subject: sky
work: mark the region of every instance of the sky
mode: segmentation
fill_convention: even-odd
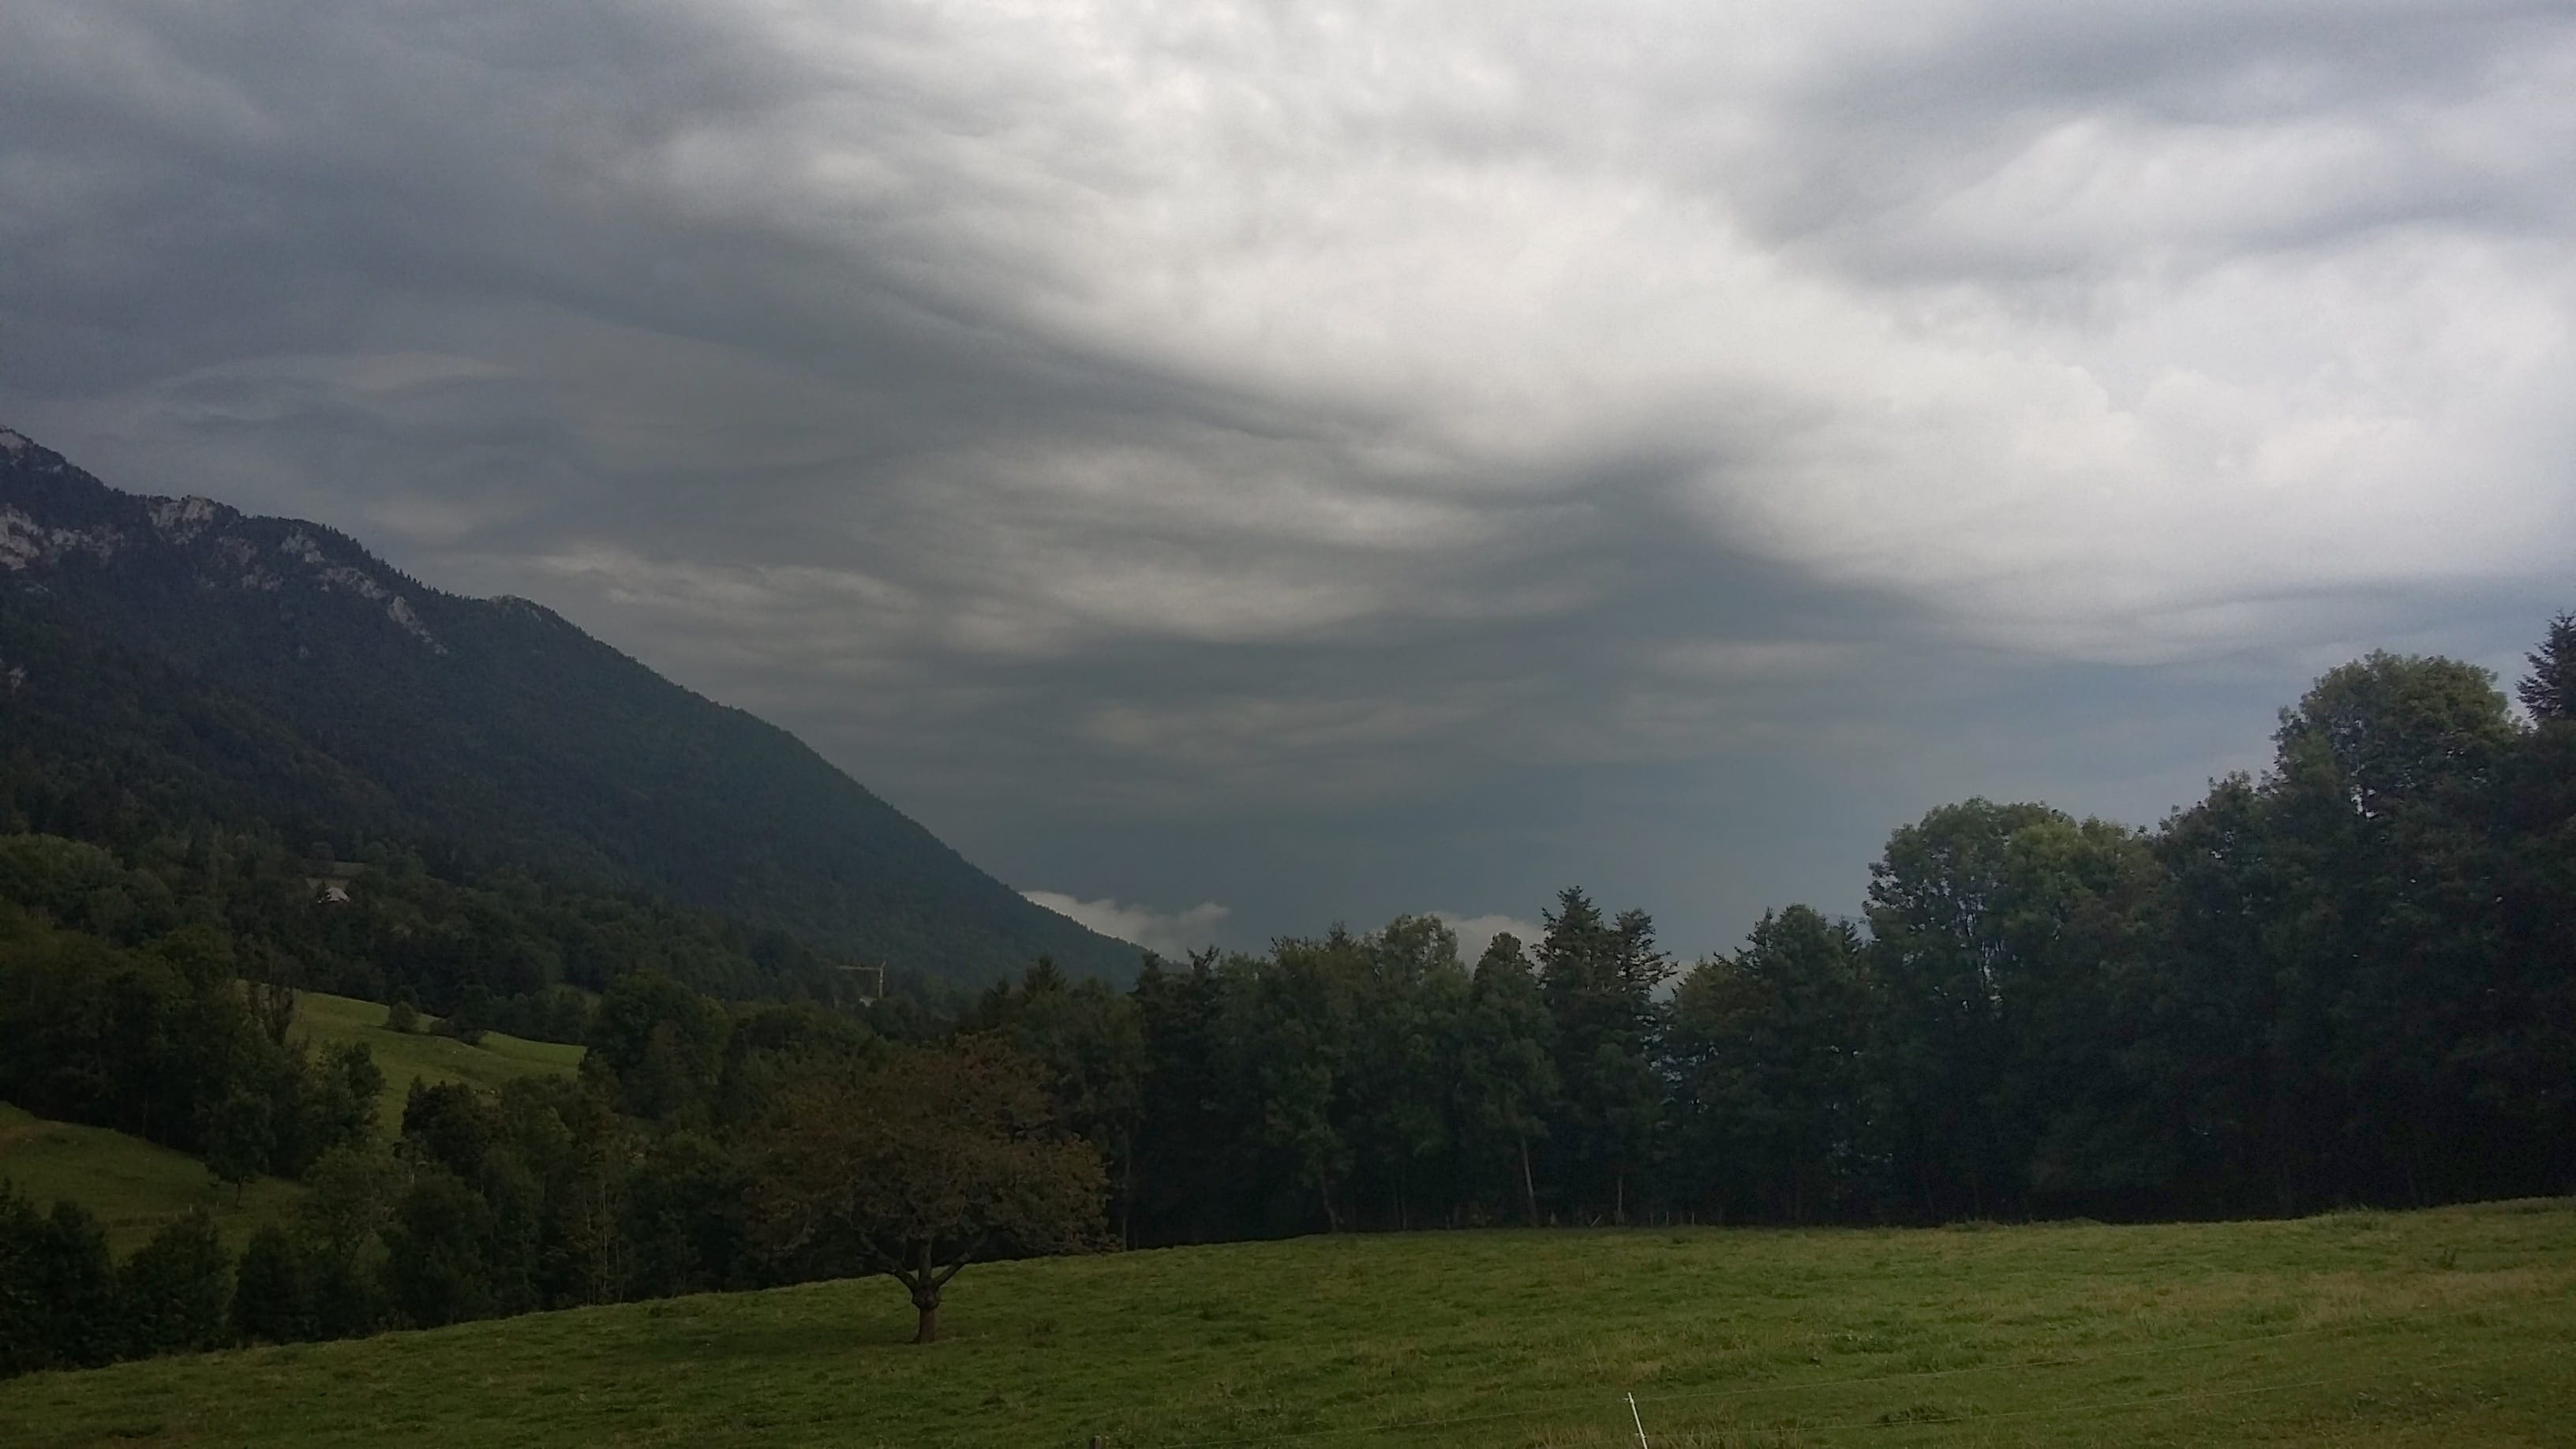
[[[532,596],[683,684],[781,723],[1006,882],[1095,925],[1166,951],[1445,912],[1468,942],[1531,926],[1563,885],[1649,911],[1682,958],[1730,949],[1769,906],[1856,912],[1887,832],[1937,804],[1983,794],[2150,826],[2224,771],[2261,768],[2276,715],[2322,670],[2375,648],[2450,653],[2513,676],[2576,575],[2576,7],[2474,0],[1411,3],[844,3],[840,0],[10,2],[0,20],[0,418],[118,486],[327,521],[441,588]]]

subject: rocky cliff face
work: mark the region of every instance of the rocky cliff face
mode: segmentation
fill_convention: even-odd
[[[116,565],[182,573],[197,590],[275,593],[296,581],[324,592],[342,592],[379,609],[399,632],[438,654],[446,651],[403,594],[353,558],[372,564],[353,544],[340,540],[349,557],[339,557],[306,527],[287,520],[253,518],[204,496],[173,498],[128,495],[108,488],[13,430],[0,431],[0,477],[21,485],[43,516],[15,503],[0,506],[0,571],[40,577],[67,564]]]

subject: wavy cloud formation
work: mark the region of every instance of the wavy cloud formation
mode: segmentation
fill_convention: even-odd
[[[1851,891],[1891,813],[1971,790],[2093,790],[2074,805],[2148,813],[2260,741],[2263,714],[2317,664],[2379,642],[2510,660],[2576,562],[2576,18],[2542,0],[1860,4],[1027,5],[761,0],[592,6],[131,7],[21,0],[0,58],[0,412],[118,482],[327,518],[453,585],[534,594],[696,686],[781,717],[1005,872],[1108,891],[1236,901],[1263,932],[1431,897],[1524,912],[1570,875],[1606,875],[1723,938],[1773,892]]]

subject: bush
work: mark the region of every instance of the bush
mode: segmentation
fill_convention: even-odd
[[[57,1200],[50,1215],[36,1220],[22,1260],[38,1309],[39,1337],[30,1367],[96,1367],[114,1361],[122,1344],[116,1279],[105,1235],[96,1219],[76,1203]]]
[[[395,1227],[386,1235],[389,1252],[388,1286],[397,1307],[413,1327],[434,1327],[492,1315],[496,1306],[490,1248],[495,1228],[493,1212],[483,1197],[451,1173],[434,1167],[422,1170],[397,1206]]]
[[[166,1225],[126,1263],[118,1276],[127,1355],[141,1357],[217,1347],[227,1340],[227,1309],[232,1293],[232,1265],[218,1238],[210,1216],[202,1208]]]
[[[304,1252],[284,1231],[272,1225],[261,1229],[249,1244],[239,1266],[231,1307],[231,1323],[234,1333],[244,1341],[289,1342],[315,1337],[313,1293]]]
[[[39,1286],[38,1267],[46,1224],[30,1202],[15,1192],[13,1185],[0,1180],[0,1379],[50,1366],[52,1351],[47,1334],[49,1314]]]

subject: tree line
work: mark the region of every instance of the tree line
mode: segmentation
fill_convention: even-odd
[[[2576,618],[2559,618],[2533,658],[2518,717],[2486,672],[2450,660],[2377,654],[2327,673],[2281,719],[2270,769],[2223,779],[2151,830],[1981,799],[1939,808],[1892,833],[1855,917],[1794,905],[1767,914],[1738,949],[1684,965],[1660,945],[1650,916],[1561,892],[1535,941],[1498,937],[1470,963],[1444,924],[1427,916],[1144,966],[1130,990],[1067,977],[1046,961],[962,1004],[724,1001],[663,970],[623,971],[585,1008],[579,1077],[414,1090],[396,1143],[342,1140],[311,1162],[303,1217],[255,1242],[236,1270],[225,1334],[306,1337],[861,1271],[899,1277],[933,1335],[941,1286],[967,1261],[1106,1243],[1148,1245],[1348,1230],[1640,1222],[1912,1222],[2053,1215],[2136,1218],[2263,1214],[2565,1191],[2576,1184]],[[126,949],[170,955],[170,935]]]
[[[0,929],[28,919],[87,939],[95,952],[150,955],[183,934],[226,961],[244,979],[383,1002],[533,1039],[579,1043],[597,993],[624,974],[651,969],[719,999],[857,1002],[860,983],[843,962],[783,933],[652,899],[583,889],[526,872],[476,865],[448,852],[371,840],[293,844],[275,831],[226,829],[201,818],[169,817],[111,844],[39,832],[0,833]],[[964,994],[949,983],[895,971],[892,993],[905,1001],[954,1002]]]
[[[223,935],[203,927],[182,927],[139,951],[120,951],[90,935],[57,928],[0,904],[0,1098],[48,1118],[104,1126],[203,1157],[218,1176],[236,1183],[261,1174],[299,1178],[330,1149],[365,1137],[372,1129],[384,1077],[363,1045],[319,1051],[290,1036],[292,992],[238,979],[238,966]]]
[[[305,1188],[288,1221],[262,1227],[237,1257],[225,1250],[203,1210],[169,1224],[123,1265],[112,1261],[104,1231],[82,1206],[64,1200],[43,1213],[0,1180],[0,1375],[232,1344],[339,1338],[555,1309],[882,1272],[904,1279],[921,1314],[920,1337],[935,1337],[940,1290],[968,1261],[1103,1246],[1100,1158],[1082,1138],[1060,1130],[1039,1070],[995,1038],[907,1043],[818,1004],[758,1004],[728,1009],[652,972],[624,977],[603,996],[580,1074],[523,1076],[495,1090],[413,1082],[396,1138],[378,1140],[369,1096],[357,1130],[301,1166]]]
[[[2150,831],[1984,799],[1942,807],[1892,833],[1856,919],[1795,905],[1766,914],[1740,949],[1683,967],[1660,948],[1644,912],[1607,913],[1579,889],[1563,892],[1534,943],[1499,937],[1470,965],[1439,922],[1419,918],[1147,971],[1123,1001],[1037,973],[978,1002],[968,1024],[1009,1034],[1054,1071],[1061,1101],[1106,1155],[1128,1239],[1165,1243],[1348,1227],[1637,1221],[1912,1222],[2056,1214],[2130,1218],[2290,1213],[2352,1202],[2406,1206],[2576,1187],[2576,619],[2559,617],[2531,661],[2519,719],[2486,671],[2445,659],[2377,654],[2327,673],[2280,721],[2270,770],[2225,778]]]

